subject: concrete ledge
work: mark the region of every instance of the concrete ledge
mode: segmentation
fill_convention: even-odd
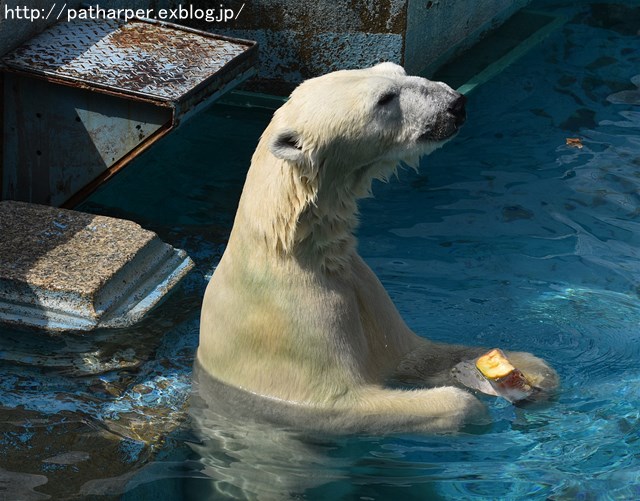
[[[193,263],[184,251],[176,249],[163,242],[153,233],[130,221],[14,201],[2,201],[0,207],[0,322],[58,331],[67,330],[90,330],[100,327],[124,327],[139,321],[193,267]]]

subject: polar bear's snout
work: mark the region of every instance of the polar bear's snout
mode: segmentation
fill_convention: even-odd
[[[455,99],[449,107],[448,112],[453,116],[455,125],[456,127],[460,127],[464,123],[466,119],[466,98],[464,95],[457,93]]]
[[[421,142],[441,144],[452,138],[459,130],[466,120],[466,100],[465,96],[452,89],[444,83],[436,82],[429,82],[430,86],[430,91],[425,99],[427,104],[425,113],[422,120],[422,133],[419,139]]]

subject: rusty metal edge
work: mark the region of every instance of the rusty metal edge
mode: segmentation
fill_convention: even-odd
[[[164,100],[155,99],[111,89],[105,86],[97,86],[93,84],[87,84],[77,79],[73,80],[60,78],[44,73],[25,70],[21,68],[16,68],[5,65],[0,66],[0,73],[10,73],[25,77],[38,79],[52,83],[74,88],[96,92],[116,97],[155,105],[167,108],[175,108],[172,102]]]
[[[188,92],[184,94],[179,102],[174,103],[175,109],[174,121],[176,125],[184,119],[185,115],[189,115],[195,108],[200,108],[203,103],[211,101],[212,97],[219,97],[226,92],[225,87],[234,82],[238,84],[254,75],[256,71],[254,63],[257,58],[257,50],[254,55],[245,57],[240,59],[235,58],[224,66],[232,65],[232,69],[237,71],[232,75],[226,74],[227,78],[220,78],[215,88],[205,81],[194,87]]]
[[[223,35],[202,30],[170,22],[141,17],[135,17],[132,21],[137,21],[144,22],[178,30],[196,34],[210,38],[237,43],[242,45],[255,46],[259,45],[256,41]]]
[[[251,76],[250,72],[255,65],[258,55],[258,45],[255,41],[249,49],[231,60],[220,70],[216,72],[182,95],[178,101],[155,98],[143,93],[125,91],[104,85],[89,83],[81,79],[70,79],[52,75],[48,73],[23,69],[0,63],[0,74],[7,72],[30,78],[35,78],[55,84],[63,85],[69,87],[97,92],[111,96],[173,109],[174,110],[173,121],[176,126],[182,115],[189,113],[189,109],[194,108],[206,99],[205,92],[213,90],[212,94],[217,92],[226,85],[241,76],[241,82]],[[238,70],[239,73],[229,78],[223,78],[215,88],[211,88],[211,83],[220,73],[223,69]],[[182,108],[181,103],[194,98],[195,102],[190,108]],[[204,97],[198,98],[198,94],[202,94]],[[0,189],[2,180],[0,177]]]
[[[32,75],[37,75],[48,80],[60,82],[68,82],[73,86],[88,89],[101,89],[107,93],[123,96],[127,95],[134,96],[158,103],[168,103],[174,106],[177,101],[188,98],[190,94],[207,85],[224,69],[232,69],[246,59],[257,60],[258,43],[254,41],[220,35],[179,25],[173,23],[143,18],[135,18],[132,22],[142,22],[183,31],[218,40],[222,40],[247,46],[246,50],[232,59],[219,70],[212,74],[195,87],[180,96],[176,100],[162,99],[144,92],[129,90],[115,87],[86,80],[82,78],[54,75],[50,72],[34,69],[28,69],[18,64],[14,64],[10,61],[2,61],[3,68]]]
[[[85,199],[105,182],[114,176],[119,172],[132,160],[174,129],[173,122],[173,118],[163,125],[143,142],[121,158],[115,163],[79,190],[59,206],[62,208],[72,209]]]
[[[233,58],[220,69],[179,97],[177,101],[171,101],[175,104],[179,101],[186,100],[191,98],[196,94],[209,87],[211,82],[222,72],[226,73],[237,68],[241,68],[240,73],[244,73],[257,62],[258,54],[258,42],[245,39],[230,37],[188,27],[169,22],[143,18],[135,18],[134,22],[138,21],[186,32],[217,40],[221,40],[247,46],[246,50]],[[230,79],[224,80],[214,90],[218,90],[230,81],[234,80],[235,76]]]
[[[177,111],[174,107],[171,119],[139,145],[117,161],[117,162],[94,179],[60,205],[60,207],[65,208],[72,209],[85,199],[104,183],[110,179],[127,166],[129,162],[145,151],[163,137],[183,124],[190,118],[210,105],[227,91],[213,93],[209,98],[200,101],[189,110],[183,113],[177,118]],[[226,83],[236,80],[240,83],[255,74],[255,69],[251,67]]]
[[[198,113],[206,109],[215,102],[219,101],[221,97],[232,91],[238,85],[257,74],[255,67],[249,67],[248,69],[238,74],[232,79],[225,81],[224,85],[208,96],[198,101],[189,108],[187,109],[176,109],[176,112],[174,116],[174,127],[178,128]],[[228,85],[232,85],[229,90],[224,87]]]

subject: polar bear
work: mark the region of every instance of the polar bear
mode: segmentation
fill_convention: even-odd
[[[436,149],[456,134],[465,119],[465,98],[443,83],[407,75],[402,67],[389,62],[369,68],[337,71],[303,82],[273,117],[255,150],[226,250],[206,290],[202,307],[197,366],[237,401],[254,399],[249,408],[299,425],[336,431],[397,432],[435,432],[455,430],[483,415],[484,406],[472,393],[451,384],[450,371],[455,363],[481,354],[485,349],[436,343],[415,334],[407,327],[379,280],[358,254],[353,231],[358,222],[357,200],[369,193],[373,179],[387,179],[402,161],[415,166],[419,157]],[[550,390],[556,383],[556,374],[544,361],[528,353],[508,354],[536,386]],[[401,389],[397,382],[422,383],[422,388]]]

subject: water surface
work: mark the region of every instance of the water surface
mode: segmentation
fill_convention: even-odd
[[[223,251],[251,153],[271,112],[217,105],[140,158],[84,204],[80,209],[133,219],[191,255],[198,266],[178,290],[144,322],[132,329],[50,337],[4,329],[0,338],[0,478],[6,498],[37,499],[83,495],[129,499],[225,499],[240,494],[232,479],[244,478],[254,491],[274,494],[284,485],[308,485],[297,495],[306,499],[631,499],[640,498],[640,288],[640,53],[638,46],[640,7],[635,2],[609,3],[535,1],[530,7],[565,18],[565,23],[531,51],[469,96],[468,122],[461,133],[443,149],[423,160],[419,174],[407,169],[389,184],[375,184],[375,198],[363,201],[359,251],[380,278],[409,325],[420,334],[439,340],[530,351],[550,361],[562,378],[561,392],[549,406],[517,409],[501,399],[484,398],[494,420],[489,429],[442,436],[297,437],[285,430],[256,430],[244,451],[238,438],[254,424],[226,422],[204,439],[193,432],[188,414],[191,367],[197,339],[199,306],[206,282]],[[578,139],[582,148],[567,144],[567,138]]]

